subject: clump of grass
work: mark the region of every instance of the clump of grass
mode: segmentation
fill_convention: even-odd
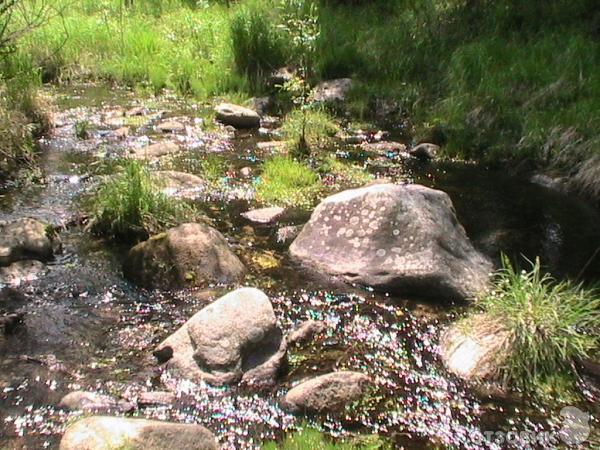
[[[161,191],[161,187],[148,170],[141,162],[133,160],[125,163],[122,172],[104,182],[99,188],[91,202],[92,226],[92,231],[101,235],[121,240],[144,239],[166,228],[188,221],[194,220],[197,216],[196,209],[181,200],[170,198]]]
[[[90,138],[91,134],[91,125],[89,121],[85,120],[81,120],[76,122],[74,126],[75,130],[75,134],[78,139],[85,140]]]
[[[373,180],[373,176],[366,169],[350,163],[341,161],[334,156],[329,155],[319,164],[319,172],[324,175],[326,181],[329,181],[329,185],[336,189],[342,189],[362,186]]]
[[[200,163],[201,170],[204,179],[213,185],[217,185],[223,178],[227,169],[227,164],[223,157],[216,155],[208,154]]]
[[[278,156],[269,160],[264,163],[262,175],[256,187],[257,199],[264,203],[284,206],[309,207],[313,205],[322,189],[322,185],[319,176],[307,165],[287,157]]]
[[[304,126],[306,144],[311,148],[323,147],[331,142],[331,138],[341,129],[336,120],[324,109],[320,108],[303,110],[297,109],[292,110],[285,118],[282,128],[282,132],[285,139],[293,143],[293,145],[298,146],[303,134],[302,131]]]
[[[315,429],[305,428],[292,434],[287,435],[285,439],[281,443],[271,442],[267,443],[262,446],[262,450],[365,450],[387,449],[391,447],[378,436],[374,435],[370,436],[362,436],[349,441],[334,441],[328,438],[322,433]]]
[[[542,274],[539,260],[533,263],[530,271],[519,271],[513,268],[507,257],[503,256],[503,269],[497,274],[494,289],[479,301],[479,305],[485,314],[493,321],[500,323],[510,336],[509,352],[507,362],[500,370],[505,383],[534,392],[547,385],[556,376],[562,374],[568,376],[571,372],[571,363],[588,357],[591,352],[600,348],[600,296],[598,292],[567,281],[558,282],[547,274]]]

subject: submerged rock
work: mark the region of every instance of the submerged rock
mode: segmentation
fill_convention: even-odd
[[[138,159],[152,159],[174,154],[181,151],[181,147],[177,144],[173,142],[167,141],[163,141],[145,147],[139,148],[134,149],[129,156]]]
[[[353,83],[350,78],[343,78],[339,79],[336,79],[324,81],[318,84],[315,88],[313,93],[315,102],[329,103],[344,102],[346,99],[347,95],[351,88]]]
[[[215,108],[217,121],[218,120],[226,125],[230,125],[236,128],[258,128],[260,124],[260,115],[254,110],[237,105],[226,103],[221,103]]]
[[[269,207],[251,210],[248,211],[241,214],[244,218],[256,223],[266,224],[274,222],[285,212],[285,208],[274,206],[276,207]]]
[[[138,244],[130,250],[124,263],[123,270],[126,277],[140,286],[149,287],[164,287],[177,288],[202,285],[208,283],[229,283],[240,281],[244,275],[245,269],[241,261],[231,250],[224,236],[217,230],[205,224],[197,223],[186,223],[154,236],[145,241]]]
[[[199,191],[205,188],[206,184],[203,179],[195,175],[183,172],[167,170],[163,171],[157,171],[152,173],[159,182],[168,195],[173,195],[183,197],[195,197]]]
[[[306,343],[311,340],[317,335],[324,332],[327,328],[327,324],[325,322],[316,320],[307,320],[292,330],[287,339],[289,345]]]
[[[42,262],[35,260],[25,260],[21,261],[18,261],[11,264],[7,267],[0,267],[0,284],[2,283],[12,285],[19,285],[24,282],[34,280],[47,271],[46,267]]]
[[[149,406],[165,406],[172,405],[176,401],[176,397],[174,393],[166,391],[150,391],[140,393],[137,398],[137,404],[144,407]]]
[[[404,153],[406,150],[406,145],[401,143],[390,141],[381,141],[383,142],[365,143],[361,144],[361,149],[365,151],[374,153],[380,155],[388,156],[390,153],[397,154]]]
[[[277,243],[286,243],[295,239],[302,229],[302,225],[291,225],[282,227],[277,230]]]
[[[165,133],[176,133],[185,131],[185,125],[175,120],[167,120],[161,123],[155,128],[159,131]]]
[[[290,247],[291,255],[312,268],[341,278],[348,282],[370,285],[380,290],[444,299],[469,299],[486,288],[492,265],[488,259],[475,250],[457,219],[450,199],[444,192],[417,185],[376,184],[371,186],[341,192],[325,199],[317,206],[310,219]]]
[[[75,391],[68,394],[62,398],[58,405],[61,408],[72,410],[80,410],[86,412],[101,412],[105,413],[110,411],[121,412],[129,411],[134,409],[133,405],[127,402],[118,400],[110,396],[93,392]]]
[[[200,425],[172,423],[152,420],[102,416],[91,416],[79,420],[68,426],[61,440],[59,450],[109,450],[118,449],[139,450],[162,450],[167,449],[190,450],[217,450],[218,446],[214,435],[208,430]]]
[[[188,379],[197,382],[201,380],[217,385],[229,384],[241,381],[247,384],[268,385],[274,382],[286,356],[286,342],[279,327],[269,298],[260,290],[253,288],[241,288],[223,296],[194,315],[180,328],[159,345],[154,353],[159,362],[167,362],[167,367],[176,377]]]
[[[469,381],[489,381],[497,378],[500,369],[505,363],[509,354],[510,335],[500,322],[492,319],[484,314],[477,316],[471,317],[467,323],[459,322],[452,325],[441,337],[440,342],[441,358],[448,370],[462,378]]]
[[[369,377],[363,373],[347,371],[341,371],[319,376],[303,382],[293,388],[286,394],[283,404],[284,408],[295,413],[303,412],[316,413],[323,413],[336,412],[341,410],[347,405],[362,398],[371,382]]]
[[[46,261],[52,258],[54,252],[50,229],[49,225],[33,218],[23,218],[7,223],[0,223],[0,266],[7,266],[17,261],[24,260],[32,260]]]
[[[421,143],[409,150],[410,155],[419,159],[426,160],[430,160],[435,159],[440,150],[440,146],[435,144],[427,143]]]

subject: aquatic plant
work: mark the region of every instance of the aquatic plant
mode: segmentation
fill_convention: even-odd
[[[219,183],[223,178],[227,169],[227,166],[224,158],[218,155],[208,154],[200,163],[203,178],[210,183],[214,185]]]
[[[313,172],[309,166],[303,163],[299,162],[287,157],[278,156],[266,161],[263,166],[263,171],[256,187],[257,199],[263,203],[285,206],[310,207],[316,201],[318,194],[322,188],[320,180],[317,174]]]
[[[322,433],[315,429],[309,428],[304,428],[296,432],[288,435],[281,443],[271,442],[267,443],[262,446],[262,450],[365,450],[374,450],[392,448],[377,435],[364,436],[344,441],[342,440],[334,441],[327,437]]]
[[[111,238],[122,239],[143,239],[164,229],[184,222],[194,220],[198,214],[194,208],[181,200],[170,198],[161,191],[161,187],[141,161],[131,160],[123,164],[122,172],[109,178],[100,185],[91,202],[92,231]]]
[[[600,348],[600,293],[594,289],[586,289],[581,285],[566,281],[557,282],[548,274],[543,274],[538,258],[529,271],[515,269],[506,256],[503,256],[503,267],[496,276],[493,290],[478,301],[478,306],[492,321],[496,319],[510,335],[510,351],[507,364],[500,368],[504,381],[514,386],[534,391],[557,375],[571,373],[572,364],[577,361],[589,357],[591,352]]]

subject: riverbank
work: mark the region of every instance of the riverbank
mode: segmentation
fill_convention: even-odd
[[[319,6],[317,15],[321,31],[312,65],[314,81],[350,76],[355,82],[347,103],[347,110],[355,120],[389,122],[417,141],[424,140],[442,144],[443,155],[515,167],[523,162],[564,180],[569,188],[596,200],[600,194],[598,143],[600,87],[596,14],[590,1],[568,2],[562,1],[543,6],[514,5],[511,1],[448,3],[433,0],[410,6],[400,1],[388,1],[378,5],[337,5],[329,1]],[[288,35],[281,28],[281,10],[270,0],[250,0],[227,7],[220,4],[202,4],[196,8],[180,2],[136,2],[132,8],[125,8],[119,1],[83,2],[68,9],[24,40],[18,56],[40,70],[43,80],[104,79],[154,92],[167,88],[203,100],[216,96],[239,102],[268,91],[265,81],[271,70],[298,62]]]

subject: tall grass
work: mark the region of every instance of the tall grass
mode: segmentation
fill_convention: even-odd
[[[515,386],[534,391],[542,384],[561,374],[571,373],[571,365],[578,360],[587,358],[591,352],[600,349],[600,292],[584,288],[568,281],[558,282],[542,272],[539,260],[533,263],[530,271],[517,271],[504,256],[504,266],[495,279],[495,288],[491,293],[480,300],[479,305],[491,320],[501,324],[511,337],[511,349],[507,364],[501,369],[505,381]]]
[[[164,229],[186,221],[190,221],[197,217],[195,209],[183,201],[167,197],[161,190],[160,183],[155,180],[142,162],[133,160],[125,163],[122,172],[107,180],[100,186],[91,202],[92,224],[92,230],[96,233],[112,238],[124,240],[137,239],[144,239]]]

